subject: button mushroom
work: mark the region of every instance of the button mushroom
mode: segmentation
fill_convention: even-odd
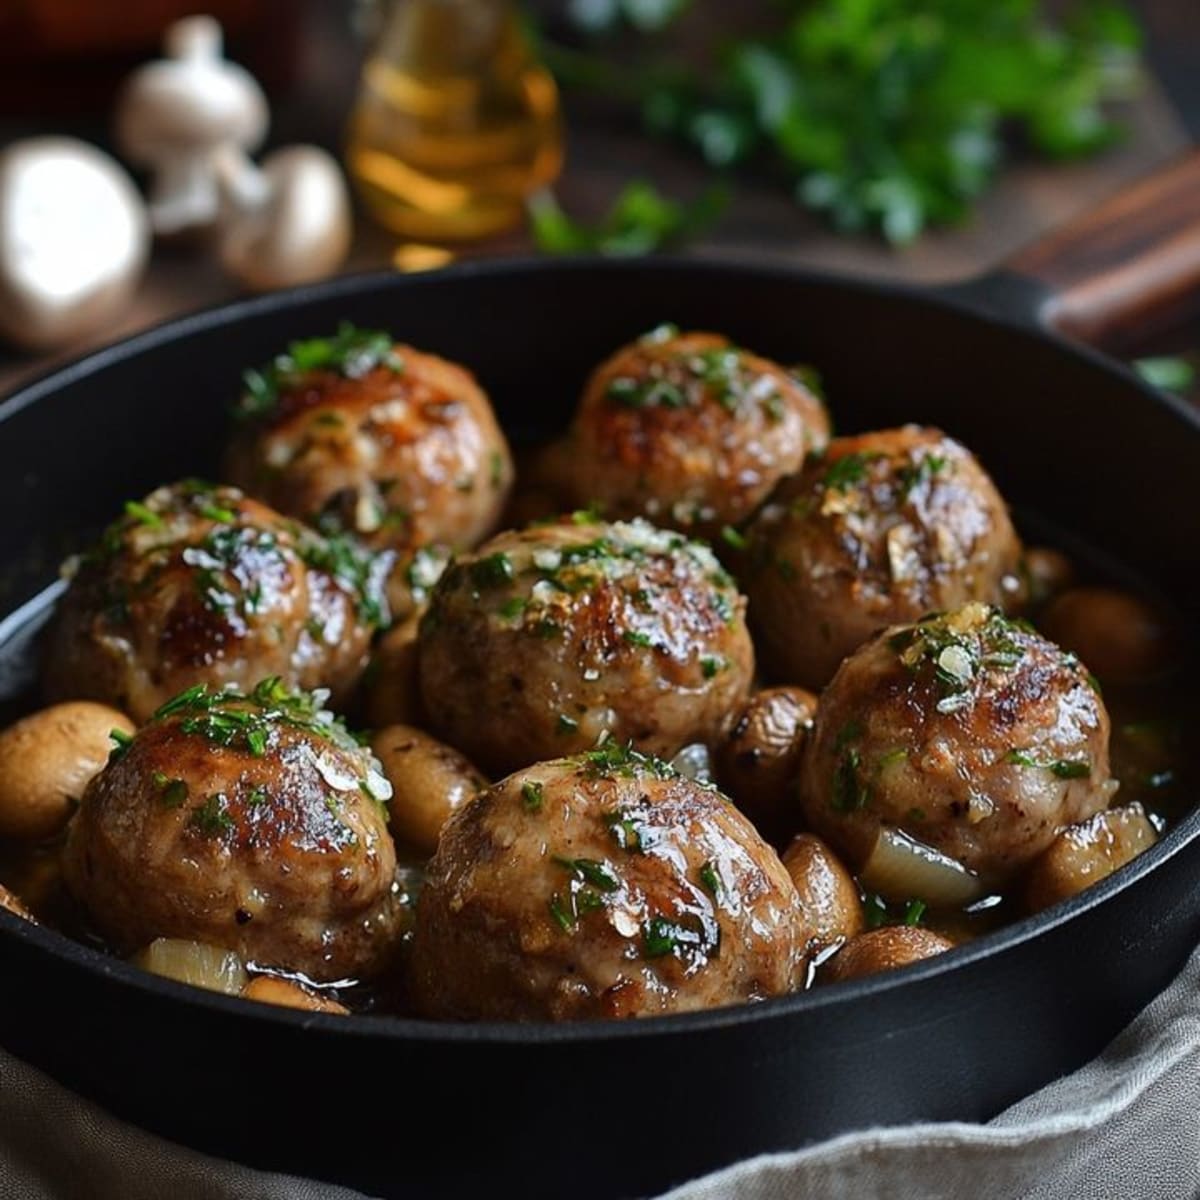
[[[195,16],[170,25],[163,40],[166,58],[141,67],[128,80],[117,103],[115,136],[122,153],[133,162],[147,167],[152,175],[149,206],[152,228],[162,236],[211,227],[220,209],[212,151],[225,145],[251,150],[262,142],[268,123],[267,102],[258,84],[246,70],[222,58],[222,30],[212,17]]]
[[[276,150],[258,167],[231,144],[213,154],[221,203],[219,253],[224,268],[249,290],[260,291],[310,282],[333,273],[348,254],[352,233],[351,207],[347,188],[338,164],[328,153],[315,146],[297,145]]]
[[[49,137],[15,141],[0,156],[0,333],[29,349],[51,349],[103,328],[126,305],[141,275],[147,252],[148,232],[145,208],[133,184],[117,163],[90,144],[71,138]]]

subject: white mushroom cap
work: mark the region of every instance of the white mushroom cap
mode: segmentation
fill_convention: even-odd
[[[15,342],[37,350],[58,347],[107,327],[129,300],[144,268],[149,242],[148,222],[141,197],[119,164],[92,145],[72,138],[47,137],[15,141],[0,154],[0,331]]]
[[[183,19],[170,27],[164,40],[167,58],[147,64],[133,73],[117,101],[115,135],[122,152],[131,160],[155,166],[164,158],[204,151],[229,142],[250,150],[260,144],[265,136],[268,120],[268,106],[260,86],[246,70],[222,58],[221,26],[211,17],[200,16]]]
[[[259,291],[305,283],[330,275],[340,266],[349,251],[353,229],[351,206],[345,180],[337,163],[326,151],[314,146],[300,145],[281,148],[267,157],[259,170],[243,155],[229,147],[213,154],[222,206],[219,234],[219,252],[223,266],[248,289]]]

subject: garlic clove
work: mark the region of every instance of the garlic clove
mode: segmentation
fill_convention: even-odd
[[[62,346],[106,327],[126,305],[142,275],[148,251],[149,231],[145,207],[133,183],[115,161],[90,144],[66,137],[46,137],[16,141],[0,154],[0,333],[26,348],[43,350]]]

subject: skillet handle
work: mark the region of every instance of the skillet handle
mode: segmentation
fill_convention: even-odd
[[[1066,335],[1094,343],[1156,315],[1200,286],[1200,149],[1177,158],[1156,173],[1125,188],[1097,208],[1017,252],[1004,266],[1008,273],[1031,278],[1050,290],[1038,312],[1042,323]]]

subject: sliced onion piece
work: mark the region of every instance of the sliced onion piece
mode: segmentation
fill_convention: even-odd
[[[960,908],[978,899],[987,892],[982,880],[956,860],[896,829],[883,826],[859,877],[862,884],[868,891],[877,893],[887,901],[906,901],[919,898],[933,908]]]
[[[231,995],[239,995],[247,983],[247,975],[243,963],[237,954],[226,949],[188,940],[161,938],[155,940],[132,958],[134,964],[149,972],[195,986]]]

